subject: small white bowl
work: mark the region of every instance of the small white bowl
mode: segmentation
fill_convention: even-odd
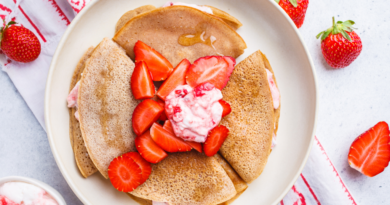
[[[41,188],[47,192],[59,205],[66,205],[66,203],[64,199],[60,194],[60,193],[50,186],[45,183],[42,182],[37,180],[25,177],[15,176],[7,176],[9,177],[0,178],[0,186],[8,182],[22,182],[31,184]]]

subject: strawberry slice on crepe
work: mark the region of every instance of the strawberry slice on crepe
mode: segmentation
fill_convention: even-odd
[[[190,63],[187,59],[183,59],[176,67],[170,76],[163,83],[160,87],[157,92],[157,95],[160,99],[165,100],[165,99],[176,87],[180,85],[184,85],[186,82],[186,73],[191,64]]]
[[[158,52],[146,44],[141,41],[137,41],[134,47],[135,61],[136,62],[141,61],[145,61],[148,67],[152,77],[153,81],[160,81],[164,80],[170,75],[173,70],[173,67],[171,63],[163,56]]]
[[[223,109],[222,116],[223,117],[224,117],[230,113],[231,112],[231,108],[230,104],[223,100],[219,100],[219,102],[221,105]]]
[[[229,133],[229,129],[222,125],[219,125],[211,130],[208,137],[205,142],[203,147],[204,151],[205,154],[210,157],[214,156],[219,150],[223,143],[226,139]]]
[[[136,148],[142,157],[147,161],[151,163],[157,163],[159,162],[168,156],[168,154],[160,147],[154,142],[150,135],[150,131],[148,130],[140,136],[137,136],[135,140],[135,144]]]
[[[156,123],[154,123],[150,130],[150,134],[152,139],[154,140],[156,144],[166,151],[171,152],[184,152],[189,151],[193,148],[182,139],[177,137],[172,132],[165,129],[160,125]]]
[[[201,153],[202,151],[202,145],[199,143],[191,141],[183,141],[188,144],[193,148],[199,152]],[[168,120],[166,120],[163,126],[164,129],[170,132],[174,135],[175,135],[174,132],[171,122]]]
[[[132,118],[132,126],[135,133],[138,136],[145,132],[149,127],[151,127],[154,122],[158,120],[164,110],[164,108],[159,105],[156,101],[150,99],[146,99],[137,105],[137,106],[134,110]]]
[[[140,168],[136,162],[131,158],[125,157],[119,156],[121,157],[114,158],[114,159],[110,164],[108,168],[108,175],[111,182],[114,187],[119,191],[126,192],[130,192],[137,188],[140,184],[142,179],[142,172]]]
[[[153,97],[155,93],[155,89],[150,73],[146,64],[144,61],[139,61],[135,63],[135,67],[133,73],[131,77],[131,81],[130,83],[132,92],[136,100],[142,99],[151,98]]]
[[[186,74],[186,80],[187,84],[194,88],[200,84],[208,82],[212,84],[221,91],[225,87],[229,79],[228,71],[229,67],[229,63],[226,61],[224,57],[220,56],[208,56],[200,58],[193,63],[189,68]]]
[[[128,157],[134,160],[140,168],[142,173],[141,181],[140,184],[144,183],[149,177],[152,171],[151,164],[143,158],[141,156],[138,152],[130,152],[123,154],[122,157]]]
[[[348,161],[351,167],[357,170],[367,176],[372,177],[384,171],[384,169],[388,166],[390,159],[390,144],[389,127],[387,123],[382,121],[377,124],[373,127],[355,139],[350,148],[348,156]]]
[[[159,120],[164,121],[168,120],[167,119],[167,117],[165,111],[165,102],[162,100],[161,99],[157,99],[157,103],[162,107],[163,107],[164,111],[162,113],[159,118]]]

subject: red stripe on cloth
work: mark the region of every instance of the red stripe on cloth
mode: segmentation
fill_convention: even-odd
[[[322,205],[321,204],[318,199],[311,187],[301,172],[301,177],[311,193],[316,201],[318,205]]]
[[[304,198],[303,194],[296,189],[295,185],[293,185],[292,189],[294,192],[294,193],[298,195],[299,199],[299,200],[301,203],[301,205],[306,205],[305,196]],[[297,201],[292,204],[294,205],[298,205],[298,201]]]
[[[357,205],[357,204],[349,191],[342,180],[338,173],[336,169],[329,158],[322,145],[319,141],[315,135],[315,139],[317,143],[316,143],[319,147],[323,153],[326,157],[326,160],[329,162],[333,169],[334,174],[335,173],[339,180],[341,185],[342,185],[343,188],[345,193],[347,193],[348,197],[352,202],[353,205]]]
[[[63,20],[65,21],[67,26],[70,24],[70,21],[65,14],[61,9],[58,4],[57,4],[55,0],[47,0],[52,3],[51,4],[56,10],[56,11],[62,19]]]
[[[34,28],[38,34],[42,39],[45,43],[46,41],[46,40],[40,31],[37,27],[32,21],[29,17],[24,11],[21,7],[20,4],[18,7],[19,9],[30,23]],[[16,0],[14,0],[15,5],[16,4]]]
[[[1,4],[0,5],[0,9],[4,11],[8,11],[6,12],[10,13],[12,12],[12,10]]]
[[[282,199],[280,202],[280,205],[284,205],[284,203]]]

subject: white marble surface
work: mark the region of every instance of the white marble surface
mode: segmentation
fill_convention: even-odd
[[[310,52],[316,68],[318,80],[320,105],[317,130],[317,136],[321,141],[348,188],[349,188],[358,204],[390,204],[388,197],[390,189],[390,168],[374,178],[368,178],[348,167],[347,156],[350,144],[357,136],[378,122],[383,120],[390,123],[390,24],[389,1],[377,0],[366,1],[360,0],[329,0],[325,1],[311,0],[308,9],[305,22],[300,31]],[[42,181],[52,186],[59,191],[70,205],[82,204],[73,193],[62,176],[53,158],[46,134],[29,109],[8,77],[6,73],[0,71],[0,125],[0,178],[5,176],[16,175],[31,177]],[[331,26],[331,16],[335,16],[337,21],[350,19],[356,22],[357,31],[363,42],[363,51],[357,60],[347,68],[336,70],[329,67],[323,59],[320,49],[320,41],[315,39],[316,34]]]

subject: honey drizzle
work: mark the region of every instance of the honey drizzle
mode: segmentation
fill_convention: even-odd
[[[191,46],[195,44],[200,43],[207,45],[213,48],[217,54],[218,55],[223,56],[223,55],[219,53],[216,49],[214,45],[214,42],[217,40],[216,37],[212,36],[212,35],[209,37],[205,39],[206,32],[207,28],[207,24],[205,23],[199,23],[195,28],[195,34],[184,34],[179,37],[178,42],[180,45],[185,46]]]

